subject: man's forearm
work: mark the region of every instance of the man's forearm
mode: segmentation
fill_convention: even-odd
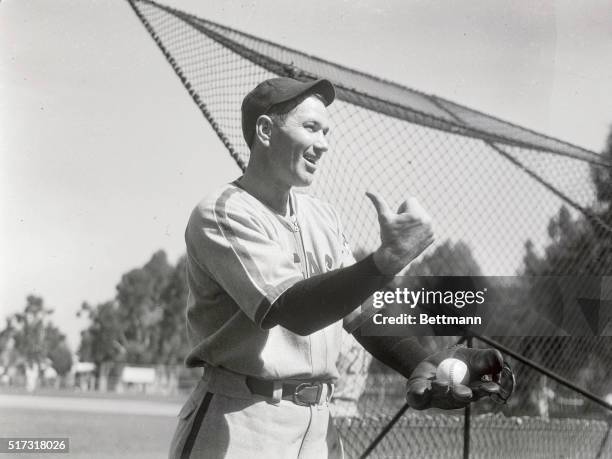
[[[354,265],[309,278],[298,282],[283,293],[272,305],[262,324],[263,328],[270,328],[276,325],[280,325],[300,335],[308,335],[342,319],[360,305],[377,290],[385,287],[394,278],[382,275],[375,263],[372,254]],[[414,369],[428,354],[413,337],[382,336],[364,336],[359,328],[353,334],[363,347],[377,359],[408,378]]]
[[[278,324],[300,335],[308,335],[342,319],[360,305],[377,290],[383,288],[392,278],[381,274],[371,255],[350,266],[312,277],[298,282],[283,293],[273,304],[262,324],[265,329]]]

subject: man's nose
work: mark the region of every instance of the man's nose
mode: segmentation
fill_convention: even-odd
[[[323,133],[321,133],[318,137],[314,145],[315,150],[317,154],[321,155],[326,152],[329,148],[329,144],[327,139]]]

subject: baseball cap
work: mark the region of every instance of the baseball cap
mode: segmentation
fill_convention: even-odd
[[[307,82],[302,82],[291,78],[283,77],[279,77],[266,80],[257,85],[252,91],[247,94],[242,103],[242,129],[244,138],[249,146],[251,146],[255,132],[257,119],[268,111],[274,105],[291,100],[306,93],[315,93],[319,94],[324,98],[326,106],[332,103],[335,98],[335,90],[333,85],[329,80],[323,79]]]

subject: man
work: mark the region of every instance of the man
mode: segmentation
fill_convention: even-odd
[[[182,409],[171,449],[171,457],[317,457],[341,456],[337,435],[334,431],[327,404],[333,393],[342,328],[353,334],[370,353],[408,378],[408,400],[415,409],[433,407],[458,408],[481,396],[498,390],[495,383],[488,382],[441,391],[432,390],[431,379],[440,360],[457,352],[453,350],[428,357],[413,338],[362,336],[359,328],[370,316],[360,306],[373,292],[384,286],[434,241],[429,218],[415,199],[409,199],[394,213],[383,199],[372,193],[367,194],[378,212],[381,246],[362,261],[355,263],[336,213],[329,205],[292,189],[311,185],[323,155],[327,152],[330,118],[326,107],[334,101],[335,89],[328,80],[303,83],[287,78],[275,78],[263,82],[246,96],[242,105],[242,131],[252,155],[244,175],[201,202],[193,212],[186,230],[189,293],[187,314],[188,334],[194,345],[186,361],[189,366],[204,366],[204,376]],[[476,381],[481,375],[501,372],[502,359],[499,352],[461,350]]]

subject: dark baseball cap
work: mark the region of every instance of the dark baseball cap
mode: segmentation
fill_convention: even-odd
[[[320,94],[325,101],[326,106],[332,103],[335,98],[335,89],[333,85],[329,80],[323,79],[307,82],[302,82],[291,78],[283,77],[279,77],[266,80],[255,87],[243,100],[241,109],[242,113],[242,129],[244,138],[249,146],[251,146],[255,132],[257,119],[262,115],[268,112],[270,108],[277,104],[289,101],[302,95],[307,93]]]

